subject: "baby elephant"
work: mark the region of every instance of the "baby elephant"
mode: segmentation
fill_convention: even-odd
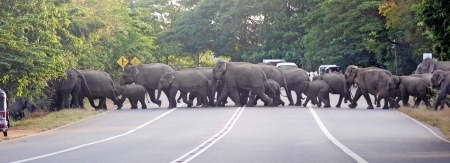
[[[141,85],[135,84],[128,84],[130,85],[119,86],[115,86],[115,92],[116,96],[118,96],[122,95],[117,104],[115,104],[119,107],[116,109],[120,110],[121,109],[126,98],[128,98],[132,106],[131,109],[137,109],[137,102],[138,101],[141,103],[142,107],[142,109],[147,109],[147,107],[145,101],[145,93],[147,92],[146,88]],[[136,102],[132,102],[135,101],[136,101]]]
[[[431,107],[430,103],[428,99],[428,95],[430,95],[431,91],[428,85],[427,81],[421,78],[410,76],[393,76],[389,79],[388,84],[388,89],[390,93],[391,94],[395,94],[399,96],[397,99],[395,104],[397,104],[401,99],[403,102],[403,106],[409,106],[408,100],[410,95],[416,97],[415,103],[413,107],[418,107],[419,104],[422,99],[427,107]]]
[[[330,92],[330,88],[328,84],[322,80],[316,80],[311,82],[305,81],[301,82],[299,88],[299,89],[303,90],[303,95],[304,93],[307,97],[303,105],[305,107],[310,100],[312,100],[312,103],[317,105],[319,107],[321,106],[321,102],[323,102],[325,108],[331,107],[330,104],[329,94]],[[317,103],[317,99],[318,97],[319,101]]]
[[[271,98],[273,99],[274,106],[278,106],[280,105],[284,106],[285,105],[284,101],[280,98],[281,91],[281,87],[280,86],[275,80],[271,79],[267,79],[267,85],[264,86],[265,90],[265,94]],[[254,104],[256,105],[257,101],[261,98],[258,96],[256,96]],[[267,106],[266,102],[264,105],[265,106]]]

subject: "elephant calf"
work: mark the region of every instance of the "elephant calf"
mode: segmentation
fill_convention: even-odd
[[[274,106],[282,105],[283,106],[285,105],[284,101],[280,98],[281,91],[281,87],[276,81],[271,79],[267,79],[267,85],[264,86],[265,90],[265,94],[267,94],[271,99],[272,97]],[[257,101],[259,100],[259,96],[256,96],[254,104],[256,105]],[[265,103],[264,106],[266,106],[269,104]]]
[[[120,110],[121,109],[126,98],[128,98],[132,106],[131,109],[137,109],[137,102],[135,103],[132,101],[138,101],[141,103],[142,107],[142,109],[147,109],[147,107],[145,101],[145,95],[147,91],[146,88],[141,85],[135,84],[128,84],[130,85],[116,86],[115,85],[115,90],[114,90],[116,95],[119,96],[121,95],[121,97],[116,104],[119,107],[116,109]]]
[[[418,107],[419,104],[422,99],[425,103],[427,107],[431,107],[428,97],[428,96],[431,92],[430,88],[428,86],[427,82],[423,79],[411,76],[396,76],[394,75],[389,79],[388,84],[388,88],[389,92],[397,92],[398,96],[400,96],[396,102],[396,103],[401,100],[403,101],[403,106],[409,106],[408,100],[410,95],[411,96],[417,97],[415,101],[415,103],[413,107]]]
[[[330,92],[330,88],[328,84],[322,80],[316,80],[311,82],[305,81],[301,82],[299,88],[302,90],[304,90],[303,95],[304,93],[307,97],[303,105],[305,108],[308,103],[311,99],[313,104],[317,104],[318,107],[320,107],[322,102],[324,103],[324,107],[326,108],[331,107],[330,104],[329,94]],[[317,103],[317,99],[318,97],[319,101]]]

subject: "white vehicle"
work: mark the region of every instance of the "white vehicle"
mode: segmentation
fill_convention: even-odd
[[[319,71],[319,75],[321,75],[325,73],[336,72],[341,72],[341,67],[336,65],[321,65],[319,68],[318,73]]]
[[[275,66],[279,63],[286,63],[286,61],[282,59],[263,59],[263,63],[269,63],[274,65]]]
[[[291,62],[287,62],[283,63],[279,63],[275,66],[278,68],[298,68],[298,67],[295,63]]]

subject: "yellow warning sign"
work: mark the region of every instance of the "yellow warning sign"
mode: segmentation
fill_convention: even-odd
[[[127,65],[129,61],[123,56],[116,62],[123,68]]]
[[[138,60],[135,56],[131,61],[130,63],[134,66],[139,65],[141,63],[140,60]]]

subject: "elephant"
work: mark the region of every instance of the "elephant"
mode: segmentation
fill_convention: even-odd
[[[416,70],[415,73],[415,74],[419,74],[432,73],[436,70],[449,71],[450,71],[450,62],[446,61],[436,61],[430,58],[426,58],[418,65]]]
[[[420,78],[424,79],[427,83],[428,86],[432,87],[431,79],[433,75],[433,73],[425,73],[421,74],[413,74],[409,76],[411,76]]]
[[[192,107],[192,101],[187,100],[187,92],[198,94],[202,99],[203,103],[203,107],[209,107],[208,96],[209,95],[208,90],[208,80],[206,75],[200,71],[196,70],[181,70],[183,71],[168,72],[164,73],[161,77],[158,87],[158,95],[156,100],[159,101],[162,89],[166,89],[170,90],[169,103],[168,109],[176,107],[176,101],[175,97],[178,91],[180,91],[184,101],[188,107]],[[210,100],[212,100],[210,95]]]
[[[246,105],[250,107],[254,106],[255,95],[259,95],[263,102],[268,103],[268,106],[273,106],[273,99],[267,96],[264,92],[265,91],[264,86],[267,82],[267,78],[264,72],[256,65],[250,63],[244,62],[230,62],[219,60],[214,67],[213,70],[214,77],[212,82],[213,86],[213,93],[215,93],[215,87],[217,80],[223,80],[225,84],[221,94],[217,100],[215,105],[218,105],[222,102],[229,96],[235,102],[235,106],[240,107],[242,106],[241,102],[241,98],[239,94],[244,91],[250,91],[251,93],[250,99]]]
[[[433,106],[433,110],[437,110],[437,107],[441,105],[443,99],[444,100],[447,96],[449,93],[450,95],[450,71],[435,70],[431,79],[433,87],[437,88],[441,88],[439,90],[438,96]],[[441,111],[443,109],[442,105],[441,107]]]
[[[109,75],[108,73],[101,71],[89,69],[85,69],[83,70],[77,70],[80,72],[84,75],[87,85],[87,87],[81,87],[83,88],[78,99],[82,107],[84,107],[84,105],[83,101],[84,97],[87,97],[89,101],[91,106],[95,108],[95,110],[102,109],[106,110],[107,109],[106,102],[106,98],[112,100],[115,104],[119,103],[117,101],[117,95],[115,95],[114,89],[114,85],[113,81]],[[99,103],[97,107],[94,103],[94,99],[99,99]]]
[[[25,112],[24,114],[25,109],[27,109],[31,112],[35,112],[33,111],[37,108],[36,107],[25,99],[18,97],[20,98],[16,98],[14,102],[10,102],[8,105],[8,114],[13,118],[16,120],[19,120],[25,117]]]
[[[324,107],[327,108],[331,107],[330,105],[330,101],[329,94],[331,90],[329,86],[325,81],[321,80],[315,80],[310,82],[308,81],[302,81],[300,84],[300,89],[304,90],[303,92],[307,97],[304,103],[303,102],[303,107],[307,107],[306,106],[311,99],[312,103],[318,105],[316,106],[321,107],[321,103],[323,102],[324,103]],[[319,101],[315,100],[319,99]]]
[[[427,107],[431,107],[428,96],[432,93],[425,79],[411,76],[398,76],[392,75],[394,76],[391,76],[388,82],[388,88],[387,86],[388,91],[395,91],[399,96],[398,100],[396,100],[396,105],[400,99],[403,103],[403,106],[409,106],[408,99],[409,101],[409,96],[412,96],[417,97],[415,101],[415,103],[413,107],[415,108],[419,106],[421,100],[423,100],[425,103]]]
[[[142,64],[135,66],[129,66],[125,67],[121,77],[120,84],[121,85],[131,84],[133,83],[141,85],[145,87],[146,88],[149,95],[151,101],[159,106],[161,106],[161,101],[157,101],[155,98],[155,90],[158,89],[159,83],[160,80],[162,75],[167,72],[174,72],[173,68],[165,64],[159,63],[152,63],[148,64]],[[162,90],[166,95],[169,100],[170,90],[170,89],[164,89]]]
[[[208,80],[208,85],[209,83],[208,90],[208,97],[210,96],[214,97],[214,95],[212,92],[212,85],[211,81],[213,77],[212,71],[213,67],[195,67],[197,68],[192,68],[182,69],[185,70],[198,70],[205,74],[207,76]],[[203,98],[198,98],[197,97],[198,95],[194,93],[189,93],[189,101],[192,101],[197,98],[197,105],[198,106],[203,104],[202,99]],[[216,85],[218,88],[217,87],[218,93],[219,96],[223,87],[219,84]],[[213,107],[215,106],[214,101],[214,99],[210,100],[209,101],[209,106]],[[177,100],[178,104],[179,103],[182,97],[181,94]]]
[[[120,96],[121,94],[121,97],[116,105],[118,106],[117,110],[119,110],[122,108],[124,100],[128,98],[128,101],[129,99],[131,106],[132,104],[131,109],[137,109],[137,105],[134,105],[132,101],[138,101],[141,103],[142,107],[142,109],[147,109],[147,104],[146,106],[145,100],[146,92],[147,92],[146,88],[140,85],[136,84],[127,84],[129,85],[125,85],[115,86],[114,92],[115,91],[115,96]]]
[[[339,72],[332,72],[330,73],[326,73],[322,75],[313,77],[313,81],[316,80],[322,80],[326,82],[329,86],[332,94],[339,94],[339,100],[336,106],[338,108],[339,108],[341,104],[343,99],[344,99],[344,102],[347,103],[346,101],[350,101],[352,100],[351,96],[350,85],[349,87],[345,77],[346,76]]]
[[[267,85],[264,86],[265,90],[265,94],[266,94],[271,98],[273,99],[274,106],[278,106],[280,105],[284,106],[285,105],[284,101],[280,98],[281,92],[281,87],[275,80],[271,79],[267,79]],[[258,100],[259,100],[259,96],[256,96],[255,103],[254,102],[255,106]],[[267,106],[266,102],[264,105]]]
[[[55,101],[58,108],[69,108],[71,104],[74,108],[79,108],[82,104],[78,102],[79,94],[81,93],[82,87],[86,88],[87,86],[85,78],[79,71],[73,68],[69,69],[65,70],[67,76],[64,78],[54,79],[47,81],[47,85],[52,89],[55,91],[58,96],[59,101]],[[68,101],[70,96],[72,97],[72,101]]]
[[[268,63],[258,63],[257,66],[261,68],[266,75],[267,79],[271,79],[278,83],[279,86],[284,88],[285,91],[288,98],[288,99],[292,99],[291,91],[289,91],[289,88],[286,82],[286,79],[284,74],[280,68],[278,68],[272,64]],[[272,96],[271,98],[273,98]]]
[[[304,81],[310,81],[310,79],[307,73],[304,69],[298,68],[280,68],[280,70],[284,73],[286,81],[287,87],[288,85],[288,91],[290,92],[294,90],[297,96],[297,100],[295,104],[295,106],[300,106],[302,103],[302,94],[303,90],[299,89],[300,83]],[[289,101],[289,105],[294,105],[293,99],[288,97]]]
[[[387,90],[387,83],[392,75],[389,71],[381,69],[375,68],[359,68],[353,65],[349,65],[346,70],[345,75],[348,85],[357,84],[358,88],[352,101],[349,105],[350,108],[354,108],[357,106],[357,102],[362,95],[366,100],[368,105],[367,109],[374,109],[369,94],[376,95],[378,99],[385,99],[383,109],[389,109],[388,104],[389,99],[389,94]]]

